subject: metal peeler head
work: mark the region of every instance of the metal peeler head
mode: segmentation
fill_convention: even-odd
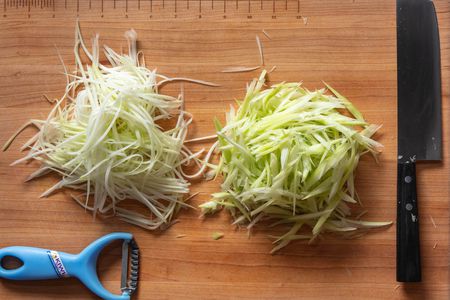
[[[122,246],[122,261],[121,284],[121,291],[130,295],[134,293],[137,288],[138,281],[139,265],[139,249],[135,239],[129,240],[124,240]]]

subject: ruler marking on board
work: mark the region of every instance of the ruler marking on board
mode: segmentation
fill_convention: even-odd
[[[301,19],[302,5],[301,0],[219,0],[210,0],[206,1],[198,0],[172,0],[168,1],[162,0],[155,1],[151,0],[106,0],[99,0],[95,1],[91,0],[63,0],[56,1],[54,0],[3,0],[3,15],[10,17],[9,11],[18,10],[23,9],[25,15],[13,14],[14,18],[29,17],[31,13],[39,14],[39,9],[50,13],[47,17],[51,18],[72,16],[81,17],[91,11],[96,12],[98,18],[117,17],[117,13],[124,18],[128,18],[130,13],[149,9],[149,13],[145,17],[150,19],[179,18],[181,13],[186,14],[188,17],[201,19],[205,17],[220,18],[220,19],[235,18],[255,19],[254,13],[258,12],[258,17],[262,11],[261,16],[276,19],[279,17],[289,17]],[[135,15],[139,19],[143,15]],[[34,7],[38,10],[30,9]],[[116,13],[112,13],[115,9]]]

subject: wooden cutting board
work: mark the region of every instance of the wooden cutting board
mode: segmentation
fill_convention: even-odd
[[[212,118],[224,119],[224,113],[235,98],[243,97],[246,83],[260,73],[223,74],[219,71],[229,66],[253,66],[258,64],[258,52],[254,36],[259,35],[263,43],[266,68],[278,67],[269,77],[271,82],[286,81],[301,81],[310,89],[323,87],[322,80],[330,84],[354,102],[370,122],[384,125],[377,138],[385,147],[378,166],[370,157],[363,158],[358,169],[357,187],[369,220],[396,220],[396,56],[395,1],[381,0],[262,0],[217,1],[206,0],[150,1],[2,0],[0,6],[0,91],[0,143],[5,142],[17,128],[31,118],[44,118],[52,106],[41,96],[60,97],[66,84],[57,55],[56,47],[67,65],[72,66],[75,21],[78,16],[85,38],[99,32],[102,42],[116,49],[126,45],[123,36],[125,30],[133,28],[137,31],[140,49],[144,52],[148,65],[167,75],[193,77],[218,83],[218,89],[185,84],[186,109],[193,113],[195,120],[190,132],[192,138],[214,133]],[[15,245],[35,246],[76,253],[101,235],[114,231],[129,231],[135,235],[142,252],[140,286],[135,299],[445,299],[449,299],[449,138],[449,79],[450,4],[444,0],[436,0],[441,35],[444,131],[444,159],[442,163],[419,164],[418,171],[423,272],[423,283],[398,285],[395,279],[395,226],[374,232],[356,240],[340,240],[328,236],[316,245],[293,243],[275,255],[268,254],[272,246],[266,228],[257,228],[248,239],[246,230],[235,230],[226,211],[201,221],[198,210],[180,211],[179,223],[162,233],[149,232],[114,219],[95,219],[71,200],[68,192],[57,193],[46,199],[38,198],[56,179],[51,177],[24,183],[25,178],[37,167],[34,163],[9,167],[10,163],[23,155],[18,148],[32,133],[31,129],[19,137],[10,150],[0,155],[0,247]],[[28,282],[0,281],[0,299],[90,299],[95,297],[75,279],[54,281]],[[112,291],[118,292],[120,267],[118,249],[112,249],[102,256],[99,266],[102,282]],[[192,204],[208,201],[210,193],[219,190],[219,182],[194,182],[191,192],[200,192]],[[224,232],[224,237],[216,242],[211,236],[214,231]],[[175,93],[180,87],[173,85],[166,93]],[[262,33],[263,29],[270,35],[270,40]]]

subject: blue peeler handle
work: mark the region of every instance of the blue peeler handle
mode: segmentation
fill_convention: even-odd
[[[96,269],[98,257],[100,253],[107,245],[116,240],[132,241],[133,237],[132,234],[128,233],[117,232],[106,235],[98,239],[85,248],[82,252],[76,255],[46,249],[18,246],[14,246],[0,249],[0,261],[5,257],[10,256],[18,259],[24,264],[14,270],[4,269],[0,263],[0,278],[15,280],[37,280],[52,279],[68,277],[76,277],[82,282],[94,293],[103,299],[114,300],[129,300],[130,296],[128,292],[124,292],[120,295],[113,294],[104,288],[98,278]]]

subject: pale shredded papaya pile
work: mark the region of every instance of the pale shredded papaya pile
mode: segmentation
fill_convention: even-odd
[[[51,172],[59,174],[62,179],[41,195],[46,197],[58,189],[67,188],[73,189],[72,196],[81,206],[95,214],[110,216],[115,215],[128,222],[149,229],[166,228],[173,220],[173,216],[180,206],[186,206],[190,184],[186,179],[201,174],[202,170],[193,175],[186,174],[182,167],[192,162],[200,166],[198,158],[202,151],[193,154],[184,144],[188,128],[194,118],[183,109],[183,96],[174,97],[160,93],[159,88],[166,83],[183,81],[212,86],[210,82],[180,77],[168,77],[147,68],[142,53],[137,51],[137,33],[132,29],[124,34],[128,41],[128,53],[120,54],[107,46],[103,46],[106,63],[100,61],[101,51],[98,34],[93,39],[92,48],[89,52],[77,25],[75,36],[74,54],[76,70],[72,72],[65,71],[67,83],[64,95],[54,102],[53,108],[45,120],[33,120],[23,126],[5,145],[3,150],[7,149],[17,135],[29,125],[34,125],[39,131],[21,149],[29,151],[27,155],[12,164],[16,164],[34,159],[42,162],[42,167],[28,177],[28,181]],[[140,209],[132,209],[122,202],[137,203]],[[167,125],[160,125],[165,120]],[[82,61],[83,56],[88,61]]]

